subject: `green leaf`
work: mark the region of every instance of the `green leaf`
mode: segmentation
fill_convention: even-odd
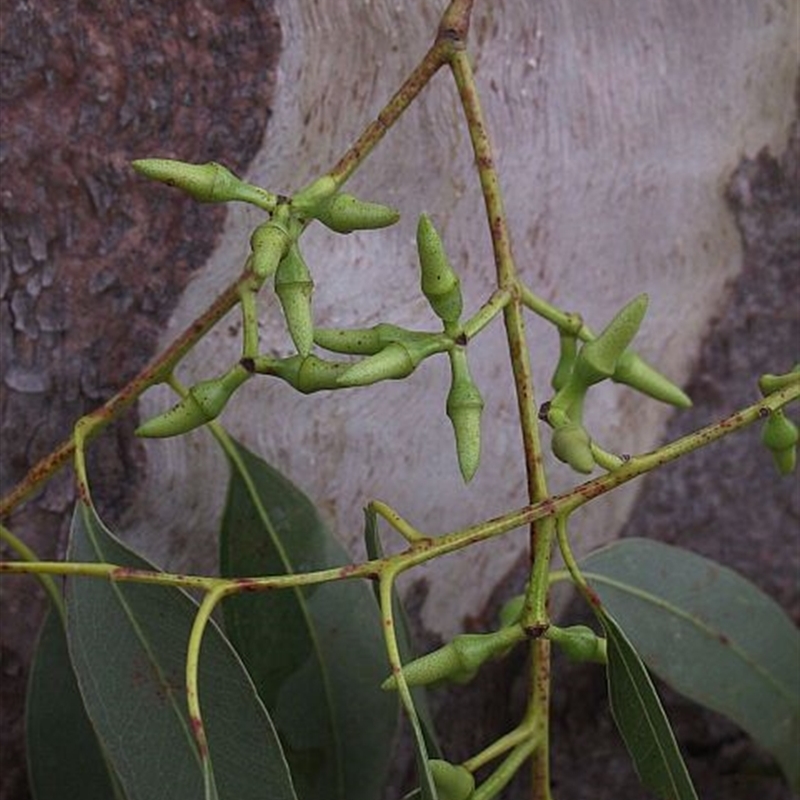
[[[120,788],[111,776],[96,735],[88,718],[69,657],[65,631],[59,615],[52,610],[47,615],[41,629],[29,676],[25,723],[29,780],[33,796],[38,800],[62,800],[66,797],[79,797],[83,800],[124,800]]]
[[[607,673],[611,710],[617,726],[633,759],[637,773],[644,786],[664,800],[697,800],[697,796],[657,693],[645,667],[623,632],[612,617],[602,608],[597,611],[606,632],[608,660]]]
[[[218,796],[222,800],[296,800],[278,738],[249,678],[235,652],[212,622],[207,626],[200,657],[200,701],[209,743],[208,764],[213,765],[213,782],[204,786],[204,767],[194,739],[186,705],[185,666],[188,638],[198,607],[186,593],[174,587],[76,576],[67,580],[66,602],[68,647],[87,712],[129,800],[152,800],[159,797],[184,800]],[[123,568],[153,570],[153,566],[124,546],[105,528],[90,506],[80,503],[75,511],[68,554],[71,561],[109,563]]]
[[[431,757],[440,757],[440,751],[427,701],[424,687],[411,688],[412,706],[405,708],[412,730],[417,768],[420,786],[403,799],[437,800],[437,792],[429,763]],[[413,659],[413,655],[410,642],[410,628],[403,608],[397,595],[393,592],[393,613],[398,649],[401,659],[404,664]],[[367,554],[370,559],[383,558],[383,551],[378,533],[377,515],[370,506],[364,509],[365,515],[365,530],[364,535]],[[377,596],[380,591],[375,587]]]
[[[796,749],[800,734],[800,633],[782,609],[759,589],[733,571],[690,552],[650,540],[630,538],[617,542],[587,557],[581,564],[585,577],[651,669],[678,692],[729,717],[778,760],[792,788],[800,790],[800,761]]]
[[[279,731],[299,796],[304,800],[373,800],[381,793],[397,723],[397,701],[378,688],[388,669],[378,610],[369,587],[362,582],[341,581],[307,587],[235,596],[223,602],[226,629],[249,671]],[[325,568],[347,563],[346,553],[324,526],[311,502],[293,484],[241,445],[232,442],[229,451],[231,476],[221,535],[221,571],[227,576],[279,575]]]

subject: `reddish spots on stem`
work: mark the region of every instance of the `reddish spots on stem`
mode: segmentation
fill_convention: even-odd
[[[600,598],[594,590],[587,584],[585,587],[585,594],[587,598],[592,605],[597,608],[602,608],[602,602]]]
[[[77,489],[79,498],[81,502],[90,508],[92,508],[92,501],[90,495],[89,489],[86,483],[81,480],[77,480]]]
[[[197,743],[201,758],[205,761],[208,757],[208,748],[203,724],[200,718],[193,715],[190,718],[190,722],[196,743]]]
[[[339,571],[339,577],[346,578],[354,573],[359,571],[360,568],[359,565],[351,564],[342,567]],[[364,577],[377,578],[377,574],[370,573]]]
[[[132,568],[121,567],[117,567],[110,572],[109,578],[112,580],[125,580],[132,576],[137,571]]]
[[[244,592],[253,592],[261,590],[267,590],[273,588],[269,586],[259,585],[254,578],[242,578],[236,580],[235,584],[238,590]]]
[[[539,639],[549,627],[549,623],[541,623],[529,626],[524,629],[527,636],[532,639]]]
[[[555,515],[556,511],[556,507],[554,501],[550,498],[548,498],[542,501],[541,501],[540,505],[544,512],[544,516],[551,516]]]

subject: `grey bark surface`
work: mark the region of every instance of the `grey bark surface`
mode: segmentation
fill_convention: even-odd
[[[756,375],[785,372],[800,360],[800,126],[795,120],[786,151],[778,155],[765,151],[740,163],[728,187],[727,196],[744,244],[744,271],[730,287],[729,300],[709,331],[687,389],[696,406],[674,414],[665,431],[665,441],[675,439],[756,399]],[[778,478],[768,451],[760,444],[761,426],[755,427],[645,477],[643,490],[620,536],[644,536],[686,548],[738,570],[775,600],[800,624],[800,547],[798,540],[800,493],[796,475]],[[603,669],[571,662],[555,650],[552,739],[554,797],[564,800],[633,800],[646,798],[610,715]],[[730,721],[689,701],[656,682],[699,795],[704,800],[791,800],[796,796],[784,783],[775,763]],[[472,685],[431,694],[447,756],[457,763],[516,725],[525,698],[525,658],[516,653],[505,663],[488,665]],[[487,614],[473,623],[475,632],[493,627],[500,606],[510,594],[522,591],[527,569],[522,563],[486,610]],[[563,616],[573,624],[594,624],[583,603],[574,599]],[[527,800],[527,776],[522,776],[501,796],[506,800]],[[395,765],[396,783],[412,780],[409,757]],[[437,637],[421,631],[418,644],[421,653],[442,644]],[[395,788],[386,798],[402,796]],[[423,584],[416,597],[425,596]]]

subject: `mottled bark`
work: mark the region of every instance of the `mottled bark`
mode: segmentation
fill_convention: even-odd
[[[189,0],[179,3],[123,2],[4,3],[0,12],[0,53],[2,58],[0,236],[0,436],[2,440],[0,491],[6,492],[39,459],[70,434],[73,422],[126,383],[155,352],[157,341],[187,281],[208,256],[222,228],[224,210],[200,206],[176,192],[157,192],[129,168],[130,159],[155,155],[199,160],[221,159],[234,170],[244,171],[264,136],[280,39],[271,1],[221,3]],[[0,797],[13,799],[25,797],[21,731],[25,673],[42,607],[36,584],[30,580],[2,579],[2,723],[0,727]],[[132,435],[137,416],[131,413],[91,448],[91,473],[98,502],[107,518],[114,521],[128,504],[145,464]],[[45,559],[61,555],[75,493],[67,470],[12,519],[12,528]]]

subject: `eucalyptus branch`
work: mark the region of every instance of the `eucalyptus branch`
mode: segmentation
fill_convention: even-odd
[[[412,530],[419,534],[409,548],[392,556],[321,570],[277,576],[257,576],[231,579],[164,573],[97,563],[0,561],[0,573],[82,575],[112,580],[160,584],[210,591],[221,587],[248,592],[313,585],[326,582],[359,578],[374,580],[382,577],[388,571],[398,574],[433,559],[493,538],[543,519],[565,517],[584,505],[622,485],[655,469],[736,432],[800,398],[800,374],[798,379],[771,394],[723,419],[644,454],[633,456],[619,469],[578,485],[568,492],[550,496],[540,501],[465,528],[436,536],[421,534],[397,512],[378,500],[376,510],[397,530]]]
[[[97,409],[85,417],[94,421],[85,439],[86,444],[131,406],[150,387],[161,382],[196,344],[238,303],[240,284],[247,280],[247,276],[241,276],[227,287],[170,345],[123,388]],[[74,433],[52,452],[31,468],[23,480],[0,500],[0,519],[5,518],[21,503],[45,483],[74,456],[76,441]]]

